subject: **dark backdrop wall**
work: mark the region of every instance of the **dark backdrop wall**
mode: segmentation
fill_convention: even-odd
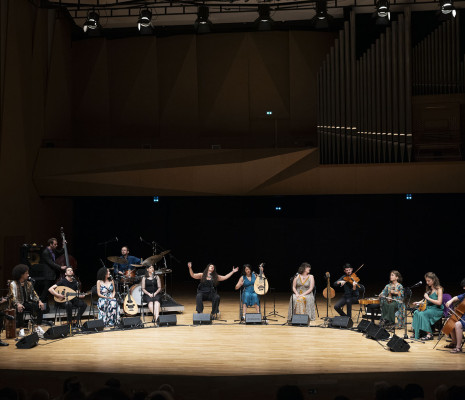
[[[133,255],[145,257],[151,255],[151,248],[140,241],[139,236],[149,242],[155,241],[165,249],[171,249],[175,258],[168,259],[169,267],[173,269],[173,283],[191,280],[186,267],[187,260],[193,261],[195,271],[202,271],[208,262],[216,264],[221,275],[229,272],[232,265],[240,266],[246,262],[256,266],[261,262],[266,262],[266,271],[272,286],[281,291],[289,290],[289,280],[303,260],[310,262],[318,285],[322,290],[326,270],[335,279],[340,276],[342,263],[349,262],[355,267],[365,264],[359,275],[364,283],[379,290],[387,283],[389,271],[394,268],[401,270],[408,286],[422,279],[426,271],[435,271],[443,282],[457,282],[449,288],[453,292],[460,290],[458,284],[464,276],[465,211],[463,207],[464,195],[414,195],[413,200],[406,200],[404,195],[359,196],[226,197],[161,197],[156,204],[152,198],[78,198],[74,200],[75,230],[71,249],[78,258],[81,278],[90,284],[94,282],[96,270],[101,266],[98,258],[104,258],[104,247],[96,244],[117,236],[120,242],[108,244],[107,255],[118,255],[123,244],[128,244]],[[221,284],[221,291],[233,290],[238,274],[234,278]]]

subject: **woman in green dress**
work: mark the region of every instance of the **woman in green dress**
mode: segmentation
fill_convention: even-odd
[[[404,326],[405,316],[404,289],[402,283],[402,277],[399,271],[393,270],[390,274],[390,283],[386,285],[380,295],[381,301],[381,319],[386,324],[396,324],[396,328],[401,328]]]
[[[426,309],[423,311],[416,310],[413,315],[412,327],[415,332],[414,339],[420,339],[420,331],[427,333],[421,340],[433,340],[432,329],[432,325],[442,318],[444,306],[442,302],[443,300],[443,289],[440,285],[438,277],[432,272],[428,272],[425,276],[426,286],[426,292],[424,296],[426,303]],[[417,302],[413,303],[418,305],[422,302]]]

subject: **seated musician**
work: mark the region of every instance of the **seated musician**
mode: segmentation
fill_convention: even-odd
[[[135,268],[130,265],[133,264],[140,264],[142,263],[142,259],[131,255],[129,255],[129,250],[127,246],[123,246],[121,249],[121,253],[122,257],[123,258],[127,260],[127,264],[121,264],[115,263],[113,264],[114,270],[114,272],[121,276],[128,272],[129,271],[133,271],[134,269]]]
[[[160,309],[161,294],[160,293],[162,289],[161,285],[161,281],[159,276],[154,274],[154,266],[151,265],[146,268],[145,275],[142,279],[141,287],[143,294],[143,301],[147,303],[150,311],[151,311],[154,317],[154,322],[157,323],[159,315]]]
[[[115,326],[120,323],[120,315],[119,306],[115,296],[115,287],[109,269],[102,267],[97,272],[97,294],[99,298],[97,306],[99,311],[98,318],[102,320],[105,326]]]
[[[201,281],[198,286],[196,300],[196,309],[197,313],[202,313],[204,308],[203,303],[204,300],[208,300],[212,302],[212,319],[216,319],[219,312],[220,297],[217,292],[216,288],[219,282],[229,279],[234,273],[238,271],[239,267],[233,267],[232,271],[225,275],[217,275],[216,268],[213,264],[208,264],[203,273],[194,273],[192,270],[192,263],[188,261],[188,266],[189,272],[192,278],[197,279]]]
[[[66,297],[56,291],[57,287],[64,286],[70,289],[74,293],[79,292],[80,284],[74,275],[74,271],[72,267],[67,267],[65,271],[65,276],[61,279],[55,284],[49,288],[49,292],[55,297],[66,300]],[[71,300],[64,302],[67,314],[67,320],[68,324],[72,324],[72,312],[73,306],[77,307],[78,311],[77,316],[77,323],[80,324],[81,318],[87,307],[87,304],[81,299],[85,297],[85,294],[80,294],[79,297],[73,297]]]
[[[12,281],[10,282],[9,295],[11,302],[15,308],[17,321],[16,325],[20,330],[20,336],[24,336],[24,329],[25,325],[24,320],[24,311],[29,311],[34,319],[37,326],[36,331],[41,335],[45,334],[43,330],[40,326],[42,324],[43,312],[45,305],[39,298],[33,287],[32,281],[28,281],[29,275],[29,266],[22,264],[17,264],[12,271]]]
[[[335,304],[334,308],[338,313],[339,315],[343,316],[347,315],[351,318],[352,308],[352,304],[358,304],[359,294],[357,282],[350,279],[350,277],[353,273],[353,269],[350,264],[346,263],[343,267],[344,271],[344,275],[339,278],[335,283],[334,281],[334,286],[343,287],[344,291],[343,297]],[[347,308],[347,314],[341,309],[345,304]]]
[[[420,338],[423,340],[433,340],[432,327],[433,324],[442,318],[444,306],[442,302],[443,293],[443,289],[440,284],[439,280],[435,273],[431,272],[425,273],[426,289],[426,293],[423,295],[426,302],[426,309],[423,311],[416,310],[413,315],[412,325],[415,335],[411,338],[419,339],[424,332],[427,335]],[[422,302],[415,302],[414,305],[418,305]]]
[[[394,270],[390,272],[390,283],[386,285],[380,295],[381,313],[381,323],[395,325],[396,328],[400,328],[404,327],[405,316],[404,291],[402,283],[402,277],[399,271]]]
[[[239,279],[235,287],[236,290],[240,289],[243,285],[244,288],[242,294],[242,319],[244,319],[247,311],[247,307],[255,306],[256,310],[256,313],[260,313],[259,303],[260,305],[259,296],[255,292],[254,288],[254,284],[256,279],[256,274],[252,272],[250,264],[245,264],[243,267],[243,271],[242,275]],[[263,273],[263,266],[260,266],[261,273]]]
[[[304,262],[300,266],[297,275],[293,278],[292,287],[293,293],[289,302],[288,315],[288,321],[292,321],[292,314],[307,314],[311,321],[315,320],[315,301],[313,291],[315,284],[314,276],[310,274],[311,267],[309,263]]]
[[[38,282],[40,289],[38,289],[40,299],[43,303],[47,305],[48,290],[51,285],[56,281],[58,275],[62,273],[66,268],[66,266],[62,266],[56,263],[56,259],[65,251],[63,249],[57,250],[57,238],[50,238],[47,242],[47,246],[42,252],[40,258],[40,263],[43,267],[43,280]]]
[[[459,321],[455,322],[454,328],[450,334],[452,339],[451,343],[445,346],[445,348],[452,348],[451,352],[456,354],[462,352],[463,333],[465,326],[465,316],[462,316]],[[446,307],[450,307],[454,302],[462,302],[465,298],[465,293],[459,295],[454,297],[446,303]],[[462,287],[465,291],[465,278],[461,282]]]
[[[0,309],[0,333],[2,332],[4,323],[3,322],[5,316],[6,316],[4,312]],[[9,300],[6,298],[2,298],[4,297],[0,298],[0,305],[5,303]],[[8,346],[9,344],[5,342],[3,342],[0,338],[0,346]]]

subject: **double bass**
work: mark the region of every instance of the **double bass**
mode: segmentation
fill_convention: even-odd
[[[77,260],[71,255],[69,255],[67,247],[67,243],[63,229],[61,226],[60,230],[63,246],[64,254],[59,257],[56,259],[56,263],[62,266],[66,265],[72,267],[75,272],[77,268]],[[64,271],[62,271],[62,278],[64,275]]]

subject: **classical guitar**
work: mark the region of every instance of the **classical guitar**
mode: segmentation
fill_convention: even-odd
[[[80,292],[76,292],[72,289],[66,286],[57,286],[54,290],[58,293],[66,297],[64,298],[60,298],[56,296],[54,296],[54,300],[59,303],[63,303],[67,301],[69,301],[73,299],[77,296],[86,296],[92,293],[90,291],[84,293]]]
[[[268,281],[266,277],[263,275],[263,271],[262,269],[265,264],[261,262],[260,267],[260,272],[256,277],[254,285],[254,289],[255,293],[259,295],[263,295],[267,293],[269,289]]]
[[[126,314],[129,315],[136,315],[138,312],[138,306],[134,299],[130,293],[128,293],[125,297],[123,305],[123,309]]]

